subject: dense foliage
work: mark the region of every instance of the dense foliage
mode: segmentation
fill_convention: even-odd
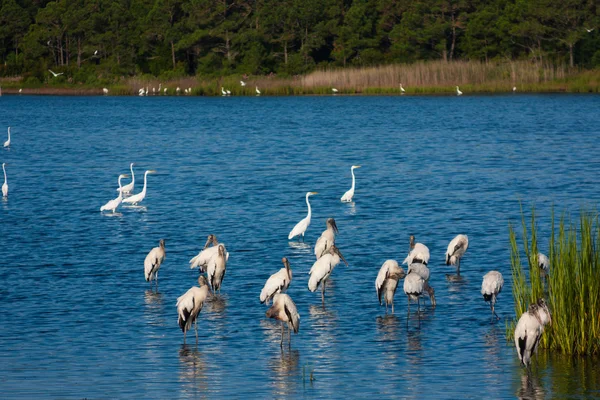
[[[295,75],[323,66],[363,66],[423,60],[495,60],[534,59],[587,67],[600,66],[600,4],[595,0],[362,0],[6,0],[1,0],[0,19],[0,76],[21,76],[32,81],[48,79],[47,68],[67,72],[73,81],[88,82],[109,77],[148,74],[168,79],[186,75],[269,74]]]

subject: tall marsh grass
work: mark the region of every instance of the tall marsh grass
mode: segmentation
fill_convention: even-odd
[[[548,326],[542,340],[542,346],[568,354],[589,355],[600,354],[600,225],[598,215],[587,211],[582,212],[577,224],[563,217],[559,221],[557,227],[554,215],[552,217],[552,231],[549,244],[550,273],[544,277],[537,264],[538,242],[535,210],[534,210],[528,227],[524,216],[522,220],[522,242],[524,253],[519,247],[517,234],[512,225],[508,228],[511,247],[511,268],[513,279],[513,290],[516,318],[509,327],[508,336],[510,340],[517,320],[530,304],[540,297],[546,298],[552,314],[552,325]]]

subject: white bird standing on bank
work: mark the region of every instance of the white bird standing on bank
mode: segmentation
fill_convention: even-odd
[[[289,332],[289,344],[291,347],[291,332],[292,330],[297,334],[299,330],[300,317],[297,311],[297,307],[289,295],[285,294],[277,294],[273,299],[273,304],[266,312],[266,316],[280,321],[282,322],[280,347],[283,347],[284,329],[284,324],[287,323]]]
[[[246,86],[246,83],[244,81],[240,81],[240,83],[242,87]]]
[[[211,234],[208,237],[204,247],[196,256],[189,260],[190,265],[190,269],[199,268],[201,273],[206,271],[210,260],[218,253],[218,247],[219,243],[215,235]],[[229,253],[225,250],[226,261],[228,261]],[[214,246],[209,247],[210,243]],[[222,242],[220,245],[225,246]]]
[[[355,177],[354,170],[361,167],[361,166],[357,165],[353,165],[351,168],[352,181],[352,185],[350,189],[341,197],[341,201],[344,202],[351,202],[353,198],[355,190]]]
[[[334,88],[331,89],[334,94],[337,93],[338,93],[338,89]]]
[[[109,93],[109,90],[107,88],[103,88],[103,92],[105,95]]]
[[[256,85],[255,89],[257,96],[260,96],[261,95],[261,91],[259,90],[257,86]]]
[[[187,331],[191,328],[192,322],[195,325],[196,341],[198,341],[198,337],[197,318],[203,307],[203,305],[207,298],[209,291],[208,283],[204,276],[200,276],[198,279],[199,287],[192,287],[183,295],[177,299],[178,323],[184,334],[184,343],[185,345]]]
[[[291,231],[288,236],[288,240],[290,240],[296,236],[301,235],[304,241],[304,236],[305,232],[310,224],[311,220],[311,208],[309,200],[309,196],[318,194],[318,192],[306,192],[306,203],[308,207],[308,213],[306,217],[297,223]]]
[[[176,94],[180,94],[181,89],[179,88],[181,87],[176,87]],[[187,90],[184,91],[187,93]]]
[[[460,87],[456,86],[456,90],[457,96],[459,96],[463,94],[463,92],[458,88]]]
[[[165,250],[165,243],[164,239],[160,239],[159,243],[159,247],[155,247],[149,252],[144,261],[144,268],[145,278],[148,283],[149,281],[152,287],[152,280],[155,280],[157,291],[158,289],[158,271],[161,265],[164,260],[166,255]]]
[[[405,89],[403,87],[402,83],[400,83],[400,90],[403,95],[405,93]]]
[[[134,188],[135,182],[135,177],[133,169],[134,163],[130,163],[130,168],[132,180],[130,183],[122,187],[120,185],[119,189],[115,189],[124,194],[128,194],[132,192]]]
[[[469,243],[467,235],[459,234],[450,242],[447,249],[446,258],[446,265],[455,265],[457,268],[457,275],[460,275],[460,261],[463,256],[468,248]]]
[[[414,263],[420,263],[425,265],[429,264],[430,254],[428,247],[421,243],[415,243],[415,239],[414,234],[410,236],[409,250],[409,254],[405,259],[402,264],[410,265]]]
[[[322,301],[324,305],[324,294],[326,286],[326,282],[333,270],[339,263],[341,258],[347,266],[349,265],[338,248],[334,244],[329,248],[329,253],[324,255],[315,262],[309,272],[310,277],[308,283],[308,290],[314,293],[320,284],[322,288]]]
[[[483,295],[484,301],[489,302],[491,307],[492,315],[499,319],[501,318],[496,314],[495,309],[495,305],[498,295],[501,291],[505,282],[501,273],[497,271],[491,271],[484,275],[481,290],[481,294]]]
[[[522,365],[528,367],[531,361],[532,356],[536,350],[544,330],[545,325],[551,324],[551,315],[545,302],[544,299],[539,299],[538,302],[530,305],[527,311],[522,314],[515,329],[514,336],[515,345]]]
[[[9,147],[11,142],[10,127],[8,127],[8,137],[7,141],[4,142],[4,146],[5,148]]]
[[[62,73],[56,73],[49,69],[48,71],[51,72],[54,77],[55,77],[65,74],[61,72]]]
[[[399,280],[403,279],[406,275],[405,271],[399,266],[397,260],[386,260],[380,269],[375,282],[375,286],[377,293],[379,304],[382,305],[382,295],[383,293],[386,307],[386,315],[388,311],[388,305],[391,305],[392,315],[394,312],[394,296]]]
[[[208,263],[207,270],[207,277],[210,284],[212,288],[213,292],[220,292],[222,281],[225,275],[227,259],[224,244],[220,244],[216,246],[217,250],[217,254],[212,256]]]
[[[282,260],[284,267],[277,272],[271,275],[266,282],[260,294],[260,303],[267,303],[273,299],[276,294],[285,292],[288,288],[291,282],[292,278],[292,273],[288,259],[284,257]]]
[[[139,193],[135,195],[129,197],[123,200],[123,203],[132,204],[132,205],[136,205],[145,199],[147,186],[147,175],[153,173],[157,172],[153,170],[146,170],[144,176],[144,183],[143,190]]]
[[[515,86],[514,85],[512,91],[515,92],[517,91],[517,87]]]
[[[221,87],[222,96],[226,96],[227,94],[227,93],[223,87]]]
[[[100,208],[100,211],[112,211],[113,214],[122,202],[123,198],[123,192],[119,190],[119,194],[118,197],[108,202]],[[125,178],[129,176],[126,174],[121,174],[118,178],[119,189],[121,189],[121,182],[122,178]]]
[[[335,244],[335,236],[338,230],[335,220],[332,218],[328,218],[326,222],[327,229],[323,232],[317,241],[315,245],[314,254],[315,252],[316,259],[318,259],[328,252],[330,247]]]
[[[537,256],[538,265],[541,270],[542,270],[543,274],[549,274],[550,262],[549,258],[545,255],[541,253],[538,253]]]
[[[2,186],[2,192],[3,198],[7,198],[8,196],[8,190],[7,177],[6,173],[5,168],[6,163],[3,163],[2,166],[4,174],[4,182]]]

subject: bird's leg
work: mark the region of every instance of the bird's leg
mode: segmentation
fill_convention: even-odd
[[[386,308],[386,316],[388,313],[388,305],[387,300],[385,304]]]
[[[325,279],[322,283],[322,302],[324,306],[324,296],[326,283]]]
[[[291,327],[290,329],[288,325],[288,348],[291,349]]]
[[[281,330],[281,337],[280,346],[282,349],[283,345],[284,331],[284,326],[282,321]]]
[[[394,314],[394,302],[392,298],[392,308],[391,306],[392,310],[392,314]],[[387,312],[387,307],[386,310]]]
[[[418,302],[418,315],[420,312],[420,297],[417,298]]]
[[[495,311],[495,302],[496,298],[495,293],[492,298],[492,304],[491,302],[492,312],[494,316],[496,316],[497,319],[500,320],[500,318]]]
[[[196,345],[198,342],[198,334],[197,319],[194,322],[195,326],[196,340]]]
[[[184,346],[186,343],[186,333],[188,332],[184,331]]]
[[[460,258],[458,258],[457,263],[457,276],[460,276]]]

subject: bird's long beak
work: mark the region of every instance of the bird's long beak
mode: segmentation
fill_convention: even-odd
[[[213,239],[209,237],[206,242],[204,246],[204,249],[207,249],[212,240]]]
[[[339,231],[337,227],[337,225],[335,221],[336,220],[333,220],[332,225],[333,228],[336,234],[340,232]]]
[[[310,192],[311,195],[315,195],[319,193],[317,192]]]
[[[361,166],[359,165],[353,166],[355,169],[361,168]]]
[[[346,265],[347,267],[348,265],[348,263],[344,257],[339,249],[339,248],[336,247],[335,252],[336,250],[336,252],[344,262]]]
[[[150,170],[147,172],[152,174],[158,172],[155,170]]]

